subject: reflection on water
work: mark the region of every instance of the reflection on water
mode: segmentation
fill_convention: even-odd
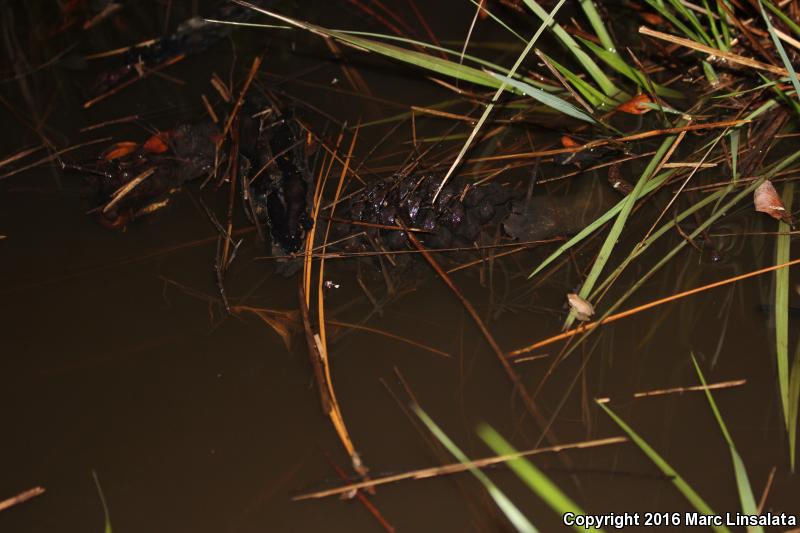
[[[0,448],[0,499],[41,484],[46,494],[0,515],[0,531],[92,531],[102,527],[102,510],[90,472],[96,470],[108,502],[114,531],[376,531],[378,522],[355,500],[326,499],[292,503],[291,495],[341,483],[330,462],[346,468],[347,459],[328,420],[321,413],[303,338],[297,334],[289,351],[277,334],[252,315],[222,316],[212,273],[216,232],[198,206],[200,196],[218,213],[224,213],[228,195],[189,188],[170,208],[119,233],[108,232],[84,214],[78,179],[41,167],[0,183],[1,280],[0,397],[4,434]],[[608,326],[557,368],[534,398],[564,443],[620,434],[590,399],[611,396],[613,408],[670,461],[718,513],[740,509],[728,452],[703,395],[695,393],[631,400],[633,392],[697,384],[689,352],[700,359],[711,382],[747,378],[746,385],[715,394],[759,497],[773,466],[778,467],[765,509],[798,512],[798,480],[789,474],[775,385],[771,325],[760,304],[770,299],[769,275],[695,296]],[[421,260],[412,272],[414,289],[392,299],[376,313],[358,278],[379,301],[386,297],[386,285],[374,261],[361,263],[358,274],[351,260],[329,260],[325,276],[341,287],[326,292],[326,306],[337,319],[388,331],[452,354],[449,358],[365,331],[338,332],[331,344],[333,380],[348,428],[373,477],[451,461],[407,413],[410,393],[471,457],[491,455],[473,431],[484,420],[524,449],[540,440],[497,360],[456,298]],[[84,112],[79,92],[100,65],[75,73],[49,71],[30,80],[43,106],[54,90],[59,92],[46,124],[73,143],[109,135],[116,139],[143,138],[142,127],[169,127],[179,116],[200,115],[200,93],[211,94],[210,72],[226,77],[235,56],[235,76],[241,75],[254,53],[266,51],[264,73],[282,91],[350,124],[391,116],[411,105],[429,105],[453,96],[408,70],[354,53],[350,58],[376,98],[366,100],[353,96],[341,69],[318,40],[305,34],[243,30],[233,39],[168,71],[184,85],[162,78],[147,80]],[[455,282],[483,316],[503,349],[513,349],[556,333],[564,319],[563,297],[580,281],[570,263],[534,289],[525,276],[545,252],[517,253],[452,275]],[[535,461],[588,512],[689,510],[688,504],[632,444],[570,452],[572,471],[550,455]],[[372,500],[397,531],[496,531],[509,529],[474,479],[467,474],[381,486]],[[652,280],[627,304],[631,306],[769,264],[773,238],[752,236],[747,245],[722,245],[724,260],[714,265],[690,249]],[[228,276],[227,291],[233,300],[273,309],[296,310],[296,280],[273,276],[262,245],[249,233]],[[489,474],[543,531],[559,531],[560,521],[505,468],[492,468]],[[434,34],[459,39],[472,18],[469,10],[422,5]],[[23,124],[23,101],[16,117],[8,115],[0,153],[9,154],[39,141]],[[367,24],[347,8],[319,2],[297,14],[356,28]],[[408,127],[375,152],[372,169],[403,161],[412,134]],[[560,348],[552,344],[545,358],[515,365],[533,391]],[[113,26],[101,27],[81,45],[81,52],[118,47]],[[78,128],[134,113],[147,118],[80,136]],[[124,35],[153,35],[146,8],[128,19]],[[392,125],[362,129],[358,152],[363,157]],[[442,135],[449,123],[420,119],[416,135]],[[632,266],[617,286],[630,286],[649,266]],[[681,238],[677,233],[650,253],[657,259]],[[480,42],[497,36],[483,24],[473,38]],[[760,224],[737,211],[729,224]],[[589,248],[576,258],[585,266],[593,253]],[[507,179],[525,179],[529,169],[521,169]],[[235,227],[248,225],[240,212]]]

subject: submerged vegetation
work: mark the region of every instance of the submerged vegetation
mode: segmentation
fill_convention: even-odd
[[[111,229],[127,229],[165,209],[183,188],[214,232],[213,238],[181,244],[179,250],[215,243],[212,288],[197,289],[165,277],[164,284],[208,305],[214,320],[255,317],[277,334],[290,351],[301,336],[320,403],[351,463],[349,474],[331,462],[343,482],[334,488],[304,491],[295,500],[341,495],[359,499],[384,530],[395,530],[381,512],[375,486],[470,471],[516,531],[537,531],[536,520],[485,471],[491,465],[506,464],[555,515],[610,513],[593,505],[572,451],[634,445],[693,510],[702,515],[800,512],[766,504],[776,469],[796,484],[797,438],[800,409],[800,340],[792,327],[797,288],[792,281],[795,194],[800,162],[796,130],[800,120],[800,3],[794,0],[602,1],[469,0],[435,7],[440,18],[453,10],[471,20],[461,41],[439,40],[414,0],[399,7],[372,0],[341,2],[369,27],[342,27],[284,2],[230,0],[152,40],[90,54],[42,47],[33,63],[20,44],[13,17],[48,18],[54,14],[11,2],[2,6],[7,55],[3,104],[20,116],[36,144],[18,148],[0,161],[0,183],[12,183],[31,169],[52,165],[59,189],[67,175],[80,175],[88,189],[89,212]],[[375,343],[398,341],[446,360],[452,356],[429,341],[366,324],[407,294],[431,287],[430,269],[455,298],[493,356],[525,414],[512,411],[513,436],[533,446],[522,453],[488,424],[475,430],[495,456],[474,460],[435,422],[439,408],[420,402],[398,369],[394,370],[408,400],[397,401],[445,466],[381,475],[369,471],[353,426],[334,371],[339,338],[353,332],[371,334]],[[705,395],[713,421],[699,437],[709,449],[729,451],[739,508],[721,509],[692,483],[709,472],[686,471],[626,421],[628,404],[602,397],[605,382],[593,379],[612,359],[611,329],[645,347],[674,307],[758,280],[769,285],[767,300],[741,302],[761,311],[760,320],[732,327],[757,329],[773,340],[759,354],[729,353],[729,357],[755,357],[772,372],[772,398],[753,398],[780,419],[779,456],[760,499],[745,454],[738,452],[726,409],[718,406],[712,390],[740,387],[748,379],[707,383],[724,343],[735,292],[707,318],[706,334],[719,338],[714,355],[673,354],[698,380],[668,389],[637,391],[631,399],[689,393],[683,398]],[[356,100],[357,112],[325,108],[292,92],[314,68],[282,75],[267,71],[271,50],[239,55],[227,81],[215,71],[203,72],[211,81],[194,100],[196,113],[168,129],[151,127],[143,112],[81,126],[83,134],[131,123],[145,124],[146,140],[121,140],[116,134],[75,142],[54,132],[31,84],[51,67],[71,81],[88,65],[104,63],[92,85],[82,81],[83,110],[95,109],[157,79],[191,90],[170,68],[195,60],[241,29],[258,42],[268,38],[280,50],[322,46],[349,88],[306,82],[313,91]],[[88,41],[95,25],[124,21],[131,5],[110,2],[97,11],[80,1],[59,6],[64,25],[33,33]],[[369,88],[370,68],[377,66],[416,81],[427,80],[447,97],[426,105],[391,101]],[[294,307],[251,303],[256,288],[231,293],[238,266],[246,261],[272,273],[276,288],[290,284]],[[500,337],[502,317],[516,314],[533,323],[543,305],[563,328],[532,327],[520,336]],[[613,436],[565,444],[565,405],[580,402],[580,433],[592,437],[598,424]],[[361,290],[353,305],[367,305],[366,317],[346,319],[350,305],[335,300],[336,279],[351,279]],[[555,455],[563,484],[528,456]],[[468,277],[454,277],[475,270],[489,300],[477,303]],[[562,377],[556,402],[541,401],[556,376]],[[476,40],[477,27],[489,27],[498,40]],[[30,499],[27,492],[0,504],[0,510]],[[95,474],[108,532],[111,528],[105,497]],[[12,97],[28,105],[25,114],[13,109]],[[550,356],[534,371],[523,364]],[[443,318],[457,332],[458,317]],[[0,228],[13,241],[14,226]]]

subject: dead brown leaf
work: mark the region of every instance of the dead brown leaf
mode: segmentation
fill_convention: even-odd
[[[781,199],[771,181],[767,180],[758,187],[754,192],[754,203],[756,211],[765,213],[778,220],[786,220],[788,215]]]

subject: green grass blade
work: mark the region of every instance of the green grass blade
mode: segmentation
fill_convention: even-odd
[[[794,474],[796,461],[796,450],[798,422],[798,411],[800,411],[800,342],[798,342],[794,356],[794,360],[790,374],[789,391],[789,425],[788,432],[791,470]]]
[[[682,211],[671,220],[665,223],[655,231],[646,239],[638,244],[634,249],[597,288],[589,297],[590,300],[595,298],[600,293],[606,290],[620,275],[623,270],[634,260],[641,255],[656,241],[661,237],[666,234],[681,222],[690,216],[713,202],[718,202],[723,198],[727,191],[723,190],[719,190],[711,193],[701,200],[693,204],[688,208]]]
[[[519,532],[524,533],[539,533],[535,527],[521,512],[480,469],[473,466],[468,469],[484,486],[500,509]],[[413,408],[416,414],[431,432],[448,450],[458,461],[465,465],[470,465],[471,461],[460,449],[419,406],[414,405]]]
[[[771,87],[779,83],[784,83],[789,81],[788,78],[782,78],[777,80],[771,81],[746,89],[738,89],[734,91],[711,96],[711,98],[725,100],[732,98],[740,97],[747,94],[756,92],[768,87]]]
[[[554,33],[566,48],[571,52],[586,71],[595,81],[606,96],[613,97],[617,95],[620,91],[591,58],[590,56],[583,51],[571,35],[561,26],[557,23],[551,21],[547,23],[551,28]],[[540,6],[535,0],[522,0],[540,20],[545,21],[547,17],[547,11]]]
[[[110,515],[106,500],[96,472],[92,469],[92,474],[97,491],[101,502],[104,515],[104,533],[113,533],[110,519]]]
[[[444,53],[451,56],[466,59],[482,67],[486,67],[490,69],[506,75],[510,75],[510,70],[502,66],[470,54],[462,54],[459,52],[448,48],[417,40],[403,37],[379,33],[349,30],[332,30],[343,34],[352,36],[377,38],[382,40],[400,42]],[[546,84],[534,79],[517,74],[513,78],[522,80],[529,84],[541,89],[553,92],[560,91],[560,87],[556,87]],[[460,63],[453,61],[452,66],[454,67]]]
[[[775,326],[778,378],[780,396],[785,425],[788,431],[789,425],[789,365],[788,342],[789,329],[788,314],[790,285],[789,270],[785,268],[775,271]],[[776,265],[790,261],[790,235],[791,227],[781,220],[778,225],[778,235],[776,239]],[[783,201],[788,213],[792,211],[794,182],[789,181],[784,184],[783,191]]]
[[[485,4],[480,2],[476,0],[469,0],[471,2],[485,13],[494,21],[513,35],[523,43],[527,43],[526,39],[510,27],[501,19],[495,15],[489,10]]]
[[[733,8],[727,0],[716,0],[717,12],[720,22],[720,26],[723,36],[723,42],[724,48],[721,49],[729,52],[731,43],[731,35],[728,22],[729,20],[725,7],[726,7],[733,13]]]
[[[662,472],[666,476],[670,479],[673,484],[699,513],[706,515],[713,515],[715,513],[693,488],[689,485],[669,463],[664,459],[640,436],[608,407],[605,404],[597,403],[648,457]],[[730,533],[727,527],[721,526],[712,526],[713,530],[719,533],[725,532]]]
[[[596,120],[572,104],[554,95],[545,92],[523,82],[515,80],[495,74],[492,74],[496,77],[524,94],[545,105],[559,112],[577,119],[588,122],[592,124],[596,124]]]
[[[727,51],[727,46],[717,26],[715,19],[715,15],[712,11],[708,2],[708,0],[703,0],[703,5],[706,11],[707,18],[709,27],[715,40],[715,42],[720,50]]]
[[[596,108],[600,107],[608,109],[615,107],[620,102],[607,96],[582,78],[568,69],[540,50],[539,53],[570,82],[577,91],[589,102],[592,107]],[[626,98],[626,93],[618,93],[619,98]]]
[[[560,0],[546,17],[545,17],[537,30],[515,62],[511,69],[508,77],[501,83],[492,99],[473,128],[468,138],[446,173],[433,197],[434,203],[450,177],[458,166],[471,145],[478,132],[492,111],[495,104],[513,76],[540,36],[546,27],[552,22],[555,15],[566,0]]]
[[[764,9],[763,2],[759,1],[761,14],[765,21],[769,33],[784,65],[789,74],[789,77],[795,89],[796,97],[800,99],[800,84],[793,66],[787,55],[785,50],[780,40],[775,32],[774,28],[769,18]]]
[[[579,515],[587,514],[541,471],[527,459],[520,457],[506,461],[508,465],[527,486],[543,500],[557,514],[561,516],[567,513]],[[478,433],[487,445],[498,455],[505,455],[516,454],[517,450],[506,441],[502,436],[489,426],[484,424],[479,427]],[[582,533],[586,531],[582,526],[572,525],[573,529]],[[601,528],[595,531],[603,531]]]
[[[784,102],[788,106],[792,108],[796,114],[800,115],[800,102],[796,98],[792,98],[787,92],[783,90],[779,84],[774,84],[770,86],[771,90],[777,94],[780,100]],[[759,73],[759,77],[763,80],[767,81],[768,79],[763,74]]]
[[[428,70],[456,79],[496,89],[501,85],[496,78],[481,70],[439,57],[407,49],[364,37],[375,37],[385,40],[392,40],[443,52],[459,58],[462,54],[453,50],[412,39],[376,33],[329,29],[309,23],[290,18],[243,1],[237,1],[242,5],[276,19],[281,20],[294,27],[303,29],[322,36],[333,38],[343,43],[364,51],[376,53]],[[510,76],[515,77],[510,71],[500,66],[472,55],[465,54],[463,57],[483,66],[498,70]],[[520,76],[525,82],[546,90],[553,90],[553,86],[548,86],[530,78]],[[273,27],[268,25],[250,24],[255,27]]]
[[[670,135],[663,141],[643,172],[633,189],[624,199],[622,208],[610,230],[590,271],[583,283],[578,293],[580,297],[586,299],[592,291],[594,286],[611,255],[618,241],[636,201],[642,196],[647,183],[665,155],[677,138],[677,135]],[[574,311],[570,311],[565,323],[565,329],[570,327],[576,318]]]
[[[751,121],[755,118],[759,116],[778,104],[778,102],[774,99],[769,99],[742,119],[746,121]]]
[[[731,182],[725,187],[725,194],[720,197],[712,210],[712,213],[717,211],[719,205],[727,194],[729,194],[734,188],[738,181],[738,158],[740,133],[740,129],[732,129],[728,135],[730,139],[731,167],[732,173]]]
[[[596,44],[586,39],[580,38],[581,42],[594,54],[605,63],[615,70],[635,83],[640,87],[645,90],[649,89],[647,81],[643,73],[627,64],[618,54],[608,52]],[[660,96],[674,98],[685,98],[684,94],[680,92],[658,84],[654,84],[656,94]]]
[[[692,11],[687,8],[680,0],[669,0],[675,10],[679,12],[690,23],[706,45],[713,46],[714,43],[697,18]]]
[[[345,43],[354,45],[368,51],[373,52],[425,69],[457,79],[493,88],[498,88],[499,84],[494,78],[487,73],[477,69],[438,57],[371,40],[336,32],[319,30],[327,36],[335,38]]]
[[[659,14],[670,22],[688,38],[697,42],[701,42],[702,40],[698,35],[677,18],[668,6],[657,0],[644,0],[652,7],[656,10]]]
[[[246,2],[237,1],[242,5],[301,29],[314,33],[321,36],[333,38],[343,43],[365,51],[372,52],[456,79],[492,88],[499,88],[502,83],[486,72],[466,65],[414,50],[410,50],[376,40],[363,38],[359,36],[325,28],[295,19],[255,6]],[[509,76],[513,77],[513,73],[509,72]]]
[[[616,51],[616,46],[609,34],[605,25],[600,15],[597,10],[593,0],[580,0],[580,4],[595,33],[605,50],[606,51],[618,57],[619,57]]]
[[[734,129],[729,133],[730,143],[732,175],[733,184],[738,183],[738,162],[740,133],[740,129]]]
[[[719,84],[719,78],[715,71],[713,67],[710,63],[706,61],[702,61],[702,67],[705,75],[710,86],[713,87]]]
[[[762,0],[762,3],[773,13],[781,19],[796,35],[800,36],[800,26],[777,7],[768,0]]]
[[[653,232],[648,232],[645,239],[639,242],[621,263],[597,288],[587,299],[594,300],[612,284],[616,281],[624,269],[658,239],[669,231],[688,216],[696,212],[715,201],[715,210],[732,187],[730,184],[727,189],[721,189],[710,193],[700,201],[694,203]],[[700,159],[700,163],[705,161],[725,135],[727,129],[717,136],[707,149],[705,155]],[[669,203],[674,203],[675,196]]]
[[[705,393],[711,408],[730,451],[742,510],[743,514],[750,515],[754,515],[758,514],[756,502],[745,466],[736,448],[731,436],[710,390],[706,388]],[[703,374],[693,354],[691,356],[694,367],[703,386],[707,388],[707,383]],[[748,533],[764,533],[763,527],[759,526],[753,526],[748,529]]]

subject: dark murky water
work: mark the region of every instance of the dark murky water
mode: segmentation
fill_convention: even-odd
[[[251,315],[223,319],[218,308],[180,288],[217,297],[211,269],[215,252],[214,231],[197,205],[198,189],[178,195],[172,207],[117,234],[105,230],[86,214],[77,178],[42,167],[0,182],[0,280],[0,411],[4,429],[0,445],[0,499],[40,484],[48,493],[0,514],[0,532],[100,531],[104,514],[90,472],[98,473],[116,532],[380,531],[378,524],[358,502],[328,499],[291,503],[291,495],[340,483],[325,455],[344,468],[348,460],[328,420],[321,413],[301,335],[288,352],[277,335]],[[564,443],[621,434],[590,399],[610,395],[613,408],[673,464],[718,513],[740,508],[728,452],[702,393],[630,401],[632,392],[697,384],[689,353],[699,356],[710,382],[746,378],[748,384],[715,394],[759,497],[772,467],[778,467],[765,509],[800,513],[799,480],[788,473],[787,450],[777,401],[772,326],[758,305],[770,301],[770,276],[712,291],[610,325],[559,367],[535,399],[549,417],[567,395],[553,427]],[[430,271],[414,291],[393,302],[365,323],[449,352],[450,359],[365,332],[350,332],[331,343],[333,382],[354,443],[375,476],[441,464],[426,435],[402,411],[409,400],[397,375],[401,375],[422,406],[471,457],[491,455],[475,434],[476,423],[487,421],[521,448],[534,447],[540,432],[527,418],[497,360],[452,292]],[[78,89],[91,79],[90,72],[45,71],[31,80],[52,129],[71,143],[106,136],[141,139],[143,128],[129,125],[78,135],[79,127],[126,115],[160,109],[143,123],[167,128],[186,113],[201,114],[199,93],[214,94],[207,80],[214,70],[227,79],[234,42],[238,80],[255,53],[265,52],[266,81],[295,75],[282,89],[345,122],[374,120],[453,97],[413,71],[355,53],[348,54],[376,97],[401,104],[372,103],[351,95],[341,70],[317,39],[295,32],[244,30],[202,57],[187,60],[167,72],[187,84],[149,78],[85,112]],[[455,275],[453,279],[485,317],[503,349],[512,349],[556,333],[564,317],[563,298],[579,281],[571,265],[531,293],[524,275],[545,256],[541,250],[498,259],[482,285],[477,267]],[[633,444],[569,452],[573,473],[549,455],[536,459],[553,480],[589,512],[686,511],[690,506]],[[397,531],[504,531],[510,529],[470,474],[381,486],[372,500]],[[752,237],[715,266],[687,250],[629,302],[628,306],[770,264],[774,250],[772,238]],[[261,245],[249,233],[226,283],[231,298],[274,309],[296,309],[296,278],[274,277]],[[326,305],[341,321],[362,322],[371,309],[350,268],[331,260],[326,276],[342,286],[327,294]],[[542,531],[560,531],[560,521],[506,469],[492,469],[489,474]],[[101,26],[80,48],[82,53],[127,44],[126,35],[148,36],[163,25],[155,5],[128,19],[128,33]],[[436,36],[462,40],[473,13],[468,3],[450,6],[420,5]],[[329,26],[369,27],[350,5],[316,2],[294,13]],[[38,142],[21,120],[5,110],[2,155]],[[652,251],[619,282],[617,295],[679,240],[677,233]],[[547,359],[518,364],[516,368],[531,388],[540,382],[559,346],[554,344]],[[732,214],[718,232],[765,223],[746,209]],[[355,154],[364,156],[389,127],[364,128]],[[407,149],[412,131],[406,126],[378,154]],[[201,193],[218,214],[225,213],[227,191]],[[451,123],[420,120],[418,134],[440,135]],[[30,118],[13,83],[2,88],[21,116]],[[503,37],[483,21],[473,38],[477,41]],[[585,371],[570,390],[584,357],[592,355]],[[386,291],[377,278],[369,287],[380,296]],[[399,2],[403,15],[414,20],[406,2]],[[592,258],[586,252],[576,258],[585,267]],[[495,57],[499,63],[511,64],[513,57]],[[175,5],[175,17],[189,8]],[[247,222],[238,212],[235,227]]]

